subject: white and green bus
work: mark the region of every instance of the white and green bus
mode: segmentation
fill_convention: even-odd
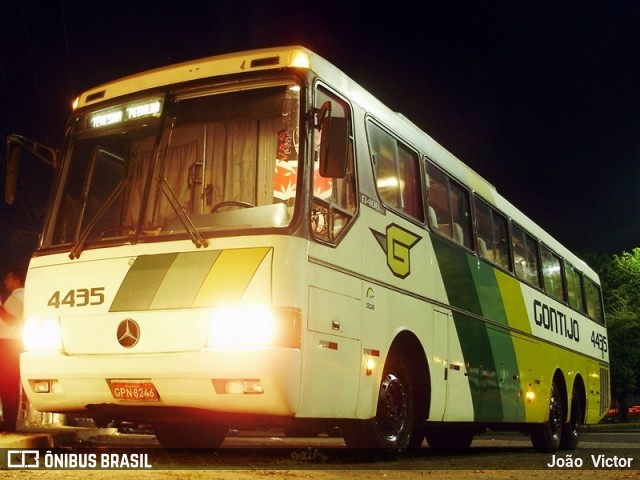
[[[151,424],[163,447],[220,447],[230,426],[253,423],[306,428],[340,427],[348,447],[399,450],[427,443],[434,448],[468,447],[475,435],[487,429],[514,430],[530,435],[535,448],[546,451],[577,447],[581,425],[599,422],[609,406],[608,344],[597,274],[496,192],[495,188],[401,115],[389,109],[326,60],[302,47],[282,47],[223,55],[157,69],[104,84],[81,94],[69,121],[57,181],[38,250],[31,260],[26,284],[24,341],[21,369],[23,387],[36,410],[92,416],[100,425],[119,420]]]

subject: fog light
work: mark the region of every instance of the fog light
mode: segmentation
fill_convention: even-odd
[[[36,393],[49,393],[51,390],[51,381],[49,380],[31,380],[30,382],[32,390]]]
[[[535,394],[534,392],[529,390],[529,391],[526,392],[525,396],[528,401],[531,402],[535,399]]]
[[[224,389],[225,394],[240,394],[244,393],[244,386],[242,380],[229,380],[225,382]]]
[[[29,383],[33,392],[38,393],[60,393],[63,391],[59,380],[54,379],[52,380],[29,380]]]
[[[212,379],[214,390],[219,394],[264,394],[264,389],[259,379]]]
[[[263,394],[264,390],[261,384],[260,380],[245,380],[244,383],[244,393],[247,394]]]

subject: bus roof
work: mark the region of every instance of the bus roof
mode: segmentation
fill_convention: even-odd
[[[586,264],[497,192],[494,186],[439,144],[426,133],[403,115],[393,111],[332,64],[307,48],[300,46],[286,46],[245,51],[203,58],[163,67],[132,75],[106,83],[82,93],[78,99],[76,108],[97,104],[103,101],[136,92],[169,85],[218,76],[293,67],[309,69],[330,83],[361,108],[390,128],[423,153],[431,160],[493,205],[593,280],[599,282],[598,275]]]
[[[278,47],[254,50],[227,54],[198,59],[158,68],[124,77],[98,86],[83,93],[78,98],[77,107],[82,107],[132,93],[158,87],[212,77],[252,71],[269,70],[290,67],[309,68],[317,55],[306,48],[299,46],[291,47]]]

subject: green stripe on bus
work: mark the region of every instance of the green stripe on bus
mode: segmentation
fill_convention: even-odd
[[[137,258],[126,275],[110,307],[111,312],[210,307],[225,303],[234,303],[239,301],[271,248],[267,247],[232,249],[150,255],[144,255]]]
[[[153,299],[168,270],[177,256],[177,253],[167,253],[169,254],[151,255],[145,255],[137,257],[124,279],[118,291],[110,308],[111,312],[135,310],[147,310]]]
[[[474,408],[474,420],[479,421],[503,421],[503,413],[501,393],[497,383],[496,369],[491,349],[488,331],[485,323],[477,319],[458,312],[453,313],[454,322],[467,368],[468,379]]]
[[[518,367],[514,346],[509,331],[497,325],[492,325],[470,314],[477,315],[507,327],[509,324],[508,311],[505,307],[503,293],[514,294],[507,284],[505,292],[501,289],[502,273],[465,251],[436,236],[431,236],[449,302],[456,309],[453,313],[454,322],[464,357],[468,367],[468,376],[474,409],[475,421],[498,422],[511,422],[522,421],[525,417]],[[460,309],[469,313],[464,314]]]
[[[484,261],[479,261],[477,257],[473,255],[469,255],[465,253],[472,275],[474,284],[480,304],[480,314],[485,318],[504,325],[508,324],[503,302],[503,297],[499,288],[496,277],[496,270]]]
[[[496,367],[496,386],[499,393],[502,406],[502,421],[511,422],[520,422],[525,420],[524,399],[521,390],[521,385],[518,364],[513,340],[509,331],[499,327],[487,326],[490,349],[493,355],[493,360]]]
[[[478,315],[482,315],[481,307],[471,270],[470,263],[467,259],[467,255],[462,249],[454,247],[446,241],[434,235],[432,241],[444,283],[448,299],[450,304],[469,312]]]
[[[220,249],[215,251],[190,252],[180,253],[175,259],[158,289],[153,300],[148,309],[190,308],[193,303],[209,272],[221,253]]]

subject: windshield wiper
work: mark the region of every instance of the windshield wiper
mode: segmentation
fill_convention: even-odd
[[[197,248],[204,247],[208,247],[208,242],[199,231],[186,211],[181,205],[173,190],[164,175],[161,180],[157,180],[160,184],[162,192],[164,193],[170,205],[185,229],[188,233],[192,241]]]
[[[124,189],[128,182],[122,179],[113,191],[102,205],[93,216],[79,236],[78,239],[70,251],[69,258],[73,260],[79,258],[86,244],[86,242],[91,232],[101,218],[114,202]]]

